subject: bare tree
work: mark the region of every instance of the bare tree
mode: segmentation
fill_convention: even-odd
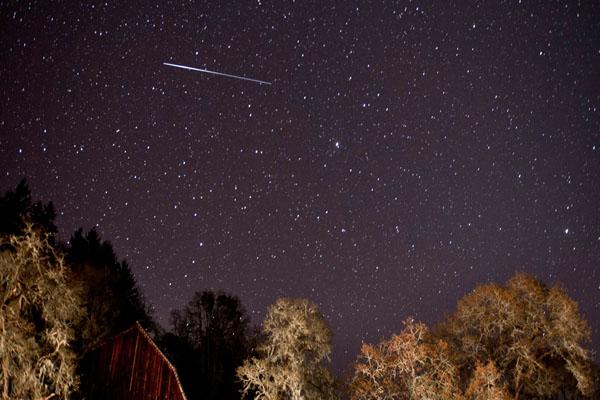
[[[67,399],[72,390],[77,387],[78,382],[75,372],[76,363],[74,353],[70,346],[74,336],[72,326],[81,316],[80,298],[78,292],[67,285],[67,273],[62,254],[49,244],[48,237],[35,231],[30,226],[20,235],[0,236],[0,294],[2,301],[0,305],[0,386],[3,400],[14,399],[39,399],[60,398]]]
[[[448,345],[443,340],[436,340],[432,338],[426,325],[414,322],[410,317],[404,323],[405,327],[402,332],[376,346],[363,344],[351,385],[351,400],[396,400],[437,399],[442,400],[461,399],[457,371],[451,361]]]
[[[459,301],[457,309],[440,327],[439,332],[453,347],[462,376],[470,379],[476,371],[478,362],[488,363],[492,361],[507,384],[511,395],[515,399],[556,397],[562,390],[576,391],[584,395],[591,395],[593,388],[590,355],[583,345],[590,337],[590,330],[584,318],[578,313],[578,305],[559,286],[547,287],[529,275],[517,274],[504,286],[493,284],[479,286],[472,292]]]
[[[478,362],[475,369],[473,376],[465,393],[465,400],[511,400],[511,397],[505,384],[502,383],[502,377],[500,373],[492,362],[489,362],[486,366]]]
[[[269,309],[263,325],[265,340],[257,349],[258,356],[245,360],[243,365],[237,369],[237,374],[243,385],[242,392],[244,396],[254,392],[256,400],[300,400],[335,399],[334,378],[322,362],[329,359],[331,349],[331,335],[329,327],[313,303],[305,299],[279,299]]]

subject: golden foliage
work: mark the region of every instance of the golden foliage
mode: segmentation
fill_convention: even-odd
[[[434,340],[431,336],[427,327],[421,323],[416,323],[411,319],[407,319],[404,323],[405,327],[402,332],[376,346],[363,344],[351,385],[351,400],[392,400],[435,399],[444,400],[461,399],[457,371],[450,359],[449,349],[447,343],[441,340]]]
[[[425,325],[408,319],[402,332],[377,345],[363,344],[350,386],[351,400],[403,400],[432,399],[497,400],[543,398],[556,398],[561,392],[578,396],[593,396],[598,383],[588,351],[582,346],[590,337],[590,329],[578,310],[578,304],[558,286],[548,288],[529,275],[517,274],[504,286],[493,284],[479,286],[460,300],[456,311],[432,334]]]
[[[457,309],[440,327],[440,335],[450,343],[463,376],[472,376],[477,373],[478,362],[493,363],[507,383],[513,399],[555,397],[569,381],[574,381],[579,392],[585,396],[591,393],[593,384],[589,370],[590,358],[583,345],[590,337],[589,327],[578,311],[577,303],[558,286],[548,288],[531,276],[523,274],[517,274],[507,282],[506,286],[491,284],[479,286],[459,301]]]
[[[500,373],[492,362],[489,362],[486,366],[478,362],[475,369],[473,376],[465,393],[465,400],[510,400],[511,397],[506,387],[506,385],[502,384],[502,378]]]

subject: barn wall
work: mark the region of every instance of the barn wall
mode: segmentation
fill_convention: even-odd
[[[140,326],[135,326],[109,340],[86,356],[84,363],[85,378],[83,392],[86,399],[93,400],[107,399],[122,400],[185,400],[175,372],[164,356]]]

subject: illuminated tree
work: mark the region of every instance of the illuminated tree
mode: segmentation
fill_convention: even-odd
[[[333,376],[323,364],[323,360],[328,360],[331,350],[331,334],[327,324],[313,303],[305,299],[279,299],[269,309],[263,325],[265,340],[257,349],[258,356],[245,360],[243,365],[237,369],[237,374],[243,385],[242,392],[244,396],[254,392],[256,400],[324,400],[336,398]]]
[[[405,327],[402,332],[376,346],[363,344],[351,384],[351,400],[396,400],[437,399],[442,400],[461,399],[461,394],[458,383],[457,371],[451,361],[448,346],[443,340],[436,340],[432,338],[427,327],[421,323],[415,323],[411,318],[404,321]]]
[[[562,391],[572,386],[581,394],[589,396],[593,389],[590,355],[583,345],[590,337],[589,327],[578,311],[578,305],[558,286],[548,288],[529,275],[519,274],[508,281],[506,286],[492,284],[480,286],[459,301],[457,309],[440,328],[440,333],[453,347],[462,376],[471,377],[476,371],[478,361],[485,363],[493,362],[507,384],[513,399],[556,397]]]
[[[0,295],[2,301],[0,307],[0,384],[2,400],[15,399],[68,398],[71,391],[75,389],[78,383],[75,371],[75,355],[70,346],[74,336],[72,327],[81,317],[79,293],[67,284],[67,273],[62,254],[49,244],[48,236],[36,232],[29,225],[21,236],[9,235],[0,237]]]
[[[511,397],[506,387],[506,385],[502,384],[502,377],[500,373],[492,362],[489,362],[486,366],[478,362],[465,394],[465,400],[511,400]]]

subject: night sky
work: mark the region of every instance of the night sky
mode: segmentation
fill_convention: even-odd
[[[248,2],[86,2],[0,2],[0,188],[3,193],[27,177],[35,199],[54,202],[59,212],[57,223],[64,240],[77,228],[97,227],[102,236],[113,243],[118,256],[128,260],[159,321],[166,327],[171,309],[183,307],[197,290],[221,289],[238,295],[257,324],[278,296],[309,298],[316,302],[334,330],[334,365],[339,372],[356,358],[361,341],[376,341],[402,329],[402,320],[410,315],[429,324],[440,321],[478,283],[503,282],[517,271],[528,271],[549,284],[559,280],[579,303],[593,330],[594,350],[600,350],[600,5],[597,1],[502,1],[294,2]],[[272,82],[268,85],[163,66],[164,61]]]

